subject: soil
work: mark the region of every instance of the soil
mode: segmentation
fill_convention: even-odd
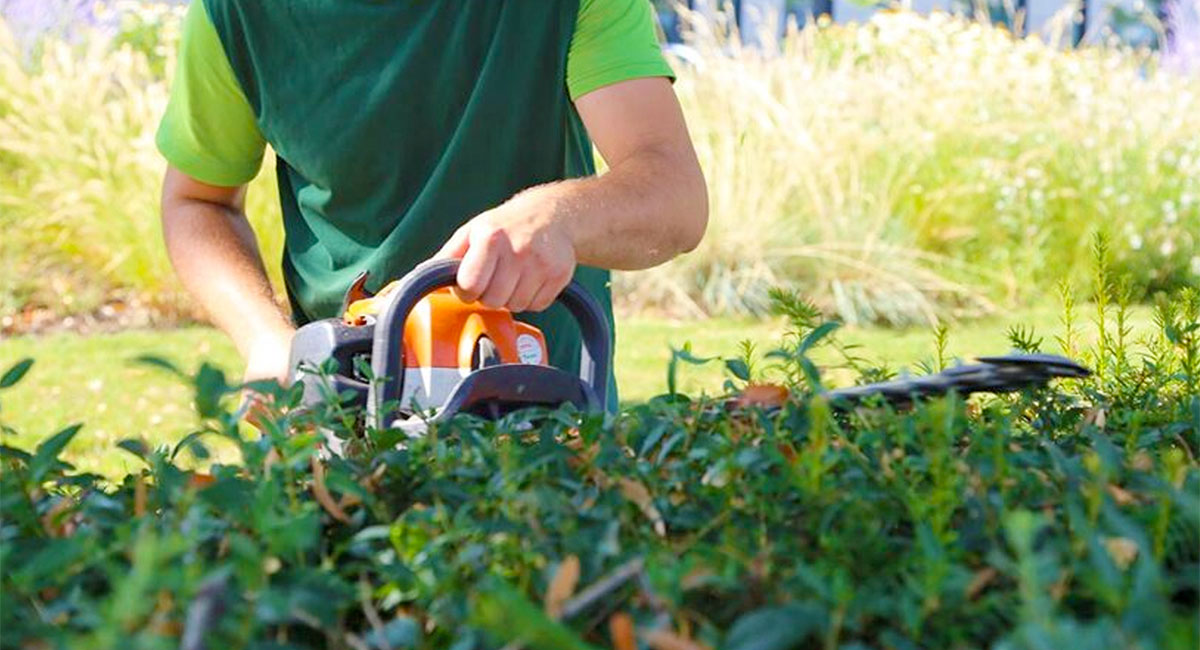
[[[30,335],[44,335],[66,332],[88,335],[132,329],[162,329],[197,323],[196,319],[188,315],[173,313],[134,297],[110,299],[88,312],[65,314],[46,305],[28,304],[15,314],[0,315],[0,338]]]

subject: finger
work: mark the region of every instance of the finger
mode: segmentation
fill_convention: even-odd
[[[511,312],[520,312],[527,311],[540,290],[545,283],[543,278],[534,276],[533,274],[525,274],[518,283],[511,296],[508,300],[506,306]]]
[[[467,252],[469,248],[470,229],[468,223],[456,230],[446,243],[443,246],[431,259],[461,259]]]
[[[564,278],[558,278],[548,281],[542,285],[528,306],[528,311],[539,312],[543,311],[552,305],[572,278],[569,275]]]
[[[497,245],[484,243],[470,246],[463,257],[457,273],[457,281],[459,298],[465,302],[470,302],[479,298],[489,285],[499,262],[499,257],[503,254],[503,250]]]
[[[479,298],[480,302],[491,308],[501,308],[507,305],[521,280],[521,274],[513,258],[509,258],[498,265],[487,287]]]

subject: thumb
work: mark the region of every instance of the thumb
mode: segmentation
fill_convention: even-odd
[[[433,257],[433,259],[461,259],[467,252],[469,248],[469,237],[470,231],[469,224],[466,224],[456,230],[450,238],[443,246]]]

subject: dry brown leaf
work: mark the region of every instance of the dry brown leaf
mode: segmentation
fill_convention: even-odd
[[[643,632],[642,637],[653,650],[708,650],[706,646],[698,642],[680,635],[670,630],[657,629]]]
[[[1107,489],[1108,493],[1118,505],[1124,506],[1137,502],[1137,497],[1132,493],[1114,484],[1108,484]]]
[[[1134,469],[1145,472],[1153,470],[1154,466],[1154,462],[1152,457],[1144,451],[1138,451],[1133,457],[1131,465]]]
[[[369,494],[374,494],[377,490],[381,481],[386,474],[387,469],[387,465],[381,464],[369,475],[359,481],[359,485]],[[338,505],[343,509],[359,505],[363,502],[359,496],[348,493],[343,495]]]
[[[580,561],[576,555],[568,555],[559,565],[548,587],[544,601],[545,613],[556,620],[561,617],[563,607],[573,594],[580,578]]]
[[[782,406],[787,400],[790,394],[787,388],[778,385],[768,384],[750,384],[744,388],[734,401],[735,407],[744,408],[754,406],[769,408],[777,408]]]
[[[1100,407],[1095,407],[1086,410],[1085,414],[1080,426],[1080,430],[1089,425],[1094,425],[1097,429],[1104,430],[1106,423],[1106,410]]]
[[[315,498],[327,513],[335,519],[344,523],[349,523],[350,519],[347,514],[333,498],[326,486],[324,480],[324,467],[314,455],[311,460],[313,474],[312,489]]]
[[[62,498],[43,515],[41,520],[43,528],[50,537],[65,537],[74,531],[68,516],[65,521],[60,522],[63,512],[69,509],[75,505],[73,499],[67,498]]]
[[[989,584],[993,581],[998,574],[997,570],[991,567],[986,567],[976,573],[967,587],[965,594],[968,600],[972,600]]]
[[[208,487],[214,483],[216,479],[211,474],[199,473],[194,473],[189,476],[188,483],[190,487],[199,490]]]
[[[618,612],[609,618],[609,631],[614,650],[637,650],[637,645],[633,620],[626,612]]]
[[[708,567],[701,566],[692,569],[688,573],[684,575],[680,581],[680,588],[684,591],[688,591],[702,586],[708,582],[711,578],[718,577],[716,573]]]
[[[1116,565],[1123,570],[1128,568],[1131,563],[1135,560],[1139,552],[1138,546],[1133,540],[1122,537],[1109,537],[1104,540],[1104,546]]]
[[[1070,574],[1068,570],[1062,569],[1057,579],[1050,585],[1049,592],[1055,602],[1061,601],[1065,596],[1070,586]]]
[[[666,535],[665,523],[661,514],[655,506],[648,489],[639,481],[624,477],[617,480],[623,496],[636,504],[646,517],[650,519],[656,533],[661,537]]]

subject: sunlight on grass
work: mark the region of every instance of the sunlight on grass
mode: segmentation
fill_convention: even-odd
[[[240,362],[232,345],[220,332],[205,327],[163,331],[137,331],[87,337],[62,334],[39,338],[23,337],[7,341],[0,348],[0,368],[7,368],[22,358],[33,357],[37,362],[25,380],[4,395],[2,418],[21,435],[8,443],[25,449],[70,424],[84,422],[86,427],[68,452],[79,468],[119,477],[138,461],[115,447],[120,439],[139,436],[154,444],[168,444],[179,440],[197,425],[188,389],[163,370],[135,362],[144,355],[160,357],[191,373],[205,360],[224,370],[233,381],[240,377]],[[639,316],[618,319],[616,371],[623,403],[641,401],[666,391],[666,370],[671,348],[690,344],[696,356],[734,356],[739,339],[757,343],[766,353],[783,332],[783,322],[722,319],[682,322]],[[968,361],[972,356],[1008,352],[1007,328],[1018,323],[1030,326],[1045,339],[1045,350],[1058,352],[1052,336],[1060,330],[1055,308],[1045,308],[957,326],[950,329],[949,352]],[[896,370],[933,357],[933,335],[926,327],[895,330],[854,326],[841,332],[841,339],[865,358]],[[699,367],[683,365],[678,370],[679,390],[685,394],[720,393],[724,378],[719,363]],[[1132,323],[1136,332],[1144,330],[1150,322],[1148,309],[1137,309]],[[820,350],[815,358],[826,363],[837,362],[833,355]],[[831,383],[845,383],[845,373],[832,372]]]

